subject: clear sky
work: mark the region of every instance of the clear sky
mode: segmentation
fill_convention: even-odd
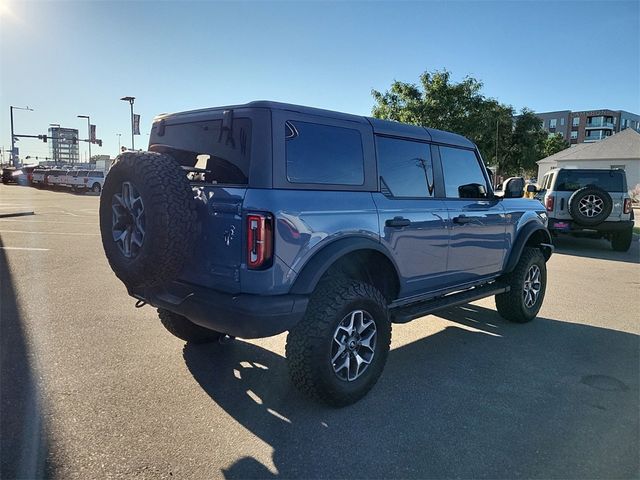
[[[151,122],[155,114],[264,99],[290,102],[360,114],[369,114],[373,104],[370,89],[385,90],[394,79],[416,83],[422,71],[447,68],[457,80],[469,74],[484,82],[484,94],[520,109],[526,106],[537,111],[611,108],[640,113],[640,1],[616,1],[399,2],[261,2],[57,1],[37,2],[0,0],[0,145],[10,149],[9,105],[31,107],[35,111],[15,111],[16,133],[45,134],[50,122],[77,129],[86,139],[86,121],[75,116],[90,115],[105,146],[92,148],[92,153],[116,155],[120,132],[123,145],[130,146],[129,105],[119,100],[124,95],[136,96],[135,111],[142,115],[141,136],[136,136],[136,147],[146,146]],[[40,141],[24,139],[19,142],[21,155],[47,155],[47,146]]]

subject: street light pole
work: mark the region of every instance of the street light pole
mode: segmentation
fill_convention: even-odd
[[[118,149],[117,153],[118,155],[120,154],[121,146],[121,133],[116,134],[116,135],[118,138]]]
[[[13,109],[33,111],[33,109],[31,109],[27,106],[26,108],[20,107],[10,106],[10,112],[11,134],[11,152],[10,157],[12,166],[16,167],[15,150],[15,145],[14,128],[13,113]]]
[[[130,106],[131,118],[131,150],[135,150],[134,143],[134,113],[133,106],[135,98],[136,97],[126,96],[121,98],[122,101],[125,101],[129,102]]]
[[[87,119],[88,127],[88,153],[89,157],[88,160],[90,163],[91,157],[91,131],[90,116],[84,115],[79,115],[76,117],[81,118],[85,118]]]

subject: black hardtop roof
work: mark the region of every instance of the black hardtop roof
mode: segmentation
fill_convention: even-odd
[[[214,107],[175,113],[158,115],[154,120],[154,122],[164,119],[172,119],[178,117],[196,116],[201,118],[210,112],[217,112],[224,110],[259,108],[290,111],[299,113],[331,118],[363,124],[370,124],[375,133],[384,135],[413,138],[469,148],[475,148],[475,144],[465,137],[455,133],[393,121],[386,120],[311,107],[280,102],[260,100],[244,104]]]

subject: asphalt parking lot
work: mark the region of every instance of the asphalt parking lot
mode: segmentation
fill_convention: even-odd
[[[550,263],[547,296],[539,318],[527,325],[508,324],[497,315],[491,298],[395,327],[388,365],[378,385],[358,404],[339,410],[322,407],[301,397],[288,382],[284,358],[284,335],[256,341],[238,340],[226,345],[189,346],[165,332],[151,307],[138,308],[111,271],[102,252],[97,221],[98,197],[0,185],[0,213],[34,209],[35,216],[0,219],[2,460],[0,477],[109,478],[113,477],[172,478],[633,478],[639,477],[640,253],[637,237],[628,253],[613,252],[604,240],[560,239]]]

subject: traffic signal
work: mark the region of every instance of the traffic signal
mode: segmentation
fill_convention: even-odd
[[[96,142],[98,146],[102,147],[102,141],[101,139],[97,139]]]
[[[42,140],[45,144],[46,143],[48,138],[47,135],[38,135],[38,139]]]
[[[76,145],[77,143],[77,137],[72,137],[71,142],[72,140],[72,144]]]

